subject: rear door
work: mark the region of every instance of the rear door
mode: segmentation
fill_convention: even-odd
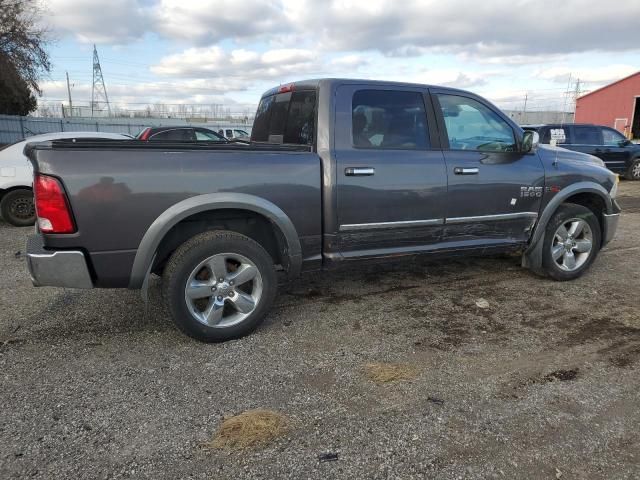
[[[544,187],[544,169],[537,153],[520,153],[519,148],[519,131],[493,106],[478,97],[456,92],[432,91],[436,113],[443,136],[444,151],[449,185],[447,196],[445,239],[463,246],[526,242],[539,211]]]
[[[446,170],[426,89],[381,86],[348,85],[338,86],[336,93],[335,131],[336,185],[339,250],[344,257],[371,256],[420,250],[441,241],[447,186]]]
[[[603,150],[602,148],[603,144],[602,133],[599,127],[588,125],[573,125],[570,127],[571,133],[570,143],[566,147],[572,150],[596,156],[602,158]]]

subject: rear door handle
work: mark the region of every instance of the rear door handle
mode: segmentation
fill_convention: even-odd
[[[480,169],[475,167],[471,168],[455,167],[454,170],[454,174],[459,175],[471,175],[478,174]]]
[[[371,167],[347,167],[349,168],[345,168],[345,175],[348,176],[370,176],[375,174],[375,169]]]

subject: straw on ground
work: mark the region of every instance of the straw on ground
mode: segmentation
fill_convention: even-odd
[[[412,365],[399,363],[369,363],[364,366],[364,370],[367,377],[371,380],[377,383],[386,383],[394,381],[412,379],[416,377],[418,373],[418,371],[416,367]]]
[[[262,446],[282,435],[288,430],[290,423],[286,416],[280,413],[264,409],[255,409],[246,411],[238,415],[224,419],[212,441],[205,446],[209,448],[220,449],[232,449],[236,450]]]

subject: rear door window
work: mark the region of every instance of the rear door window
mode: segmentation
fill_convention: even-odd
[[[188,128],[184,128],[182,129],[175,129],[163,131],[151,136],[148,140],[157,141],[155,140],[166,141],[171,141],[186,142],[193,141],[193,130]]]
[[[573,134],[572,143],[575,145],[602,145],[602,138],[600,130],[597,127],[580,125],[573,125]]]
[[[222,141],[225,140],[214,133],[214,132],[203,129],[198,129],[196,130],[195,131],[195,135],[196,141]]]
[[[280,144],[312,145],[315,132],[315,121],[316,91],[301,91],[287,92],[263,97],[258,107],[252,131],[252,141]]]
[[[429,147],[426,114],[422,93],[417,92],[381,90],[359,90],[354,93],[352,103],[352,136],[353,146],[357,148],[382,149],[425,149]]]

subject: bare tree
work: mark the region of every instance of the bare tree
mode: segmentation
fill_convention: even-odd
[[[47,41],[47,31],[39,21],[41,13],[41,2],[37,0],[0,0],[0,77],[4,76],[3,72],[14,71],[32,91],[42,94],[37,82],[43,74],[49,73],[51,66],[48,54],[45,48]]]

